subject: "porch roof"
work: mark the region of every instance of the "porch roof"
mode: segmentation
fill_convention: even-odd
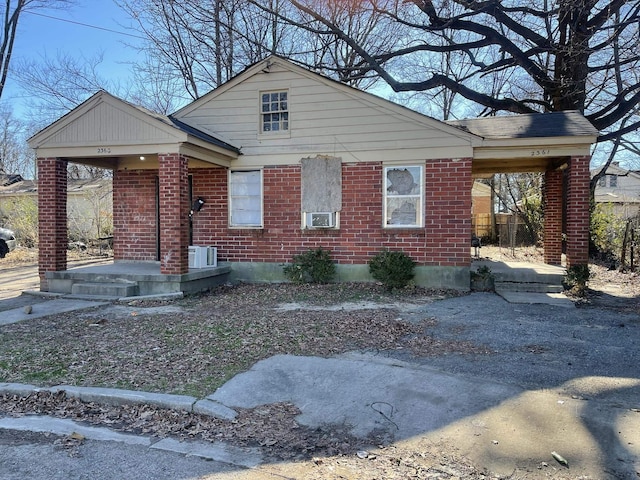
[[[495,173],[542,172],[552,168],[562,168],[566,163],[566,159],[572,156],[587,156],[591,154],[591,145],[596,141],[598,132],[582,114],[576,111],[562,111],[564,112],[538,113],[469,119],[446,122],[483,138],[482,144],[474,149],[473,165],[472,170],[475,177],[488,176]]]
[[[240,156],[240,149],[209,133],[194,128],[170,116],[162,115],[124,101],[104,91],[100,91],[72,111],[30,138],[28,142],[36,151],[38,157],[56,157],[68,159],[78,163],[112,169],[133,168],[158,168],[158,153],[177,153],[186,156],[192,166],[207,164],[229,166],[231,160]]]

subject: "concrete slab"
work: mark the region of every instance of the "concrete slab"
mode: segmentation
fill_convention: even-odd
[[[502,291],[496,288],[496,293],[510,303],[521,304],[544,304],[567,308],[575,308],[574,303],[567,296],[562,293],[540,293],[524,292]]]
[[[76,433],[88,439],[95,440],[121,442],[132,445],[138,445],[151,446],[152,442],[150,438],[136,435],[120,433],[107,428],[99,427],[86,426],[68,419],[63,419],[46,416],[24,416],[15,418],[10,417],[0,418],[0,428],[14,430],[56,434],[54,435],[66,436]]]
[[[45,301],[36,300],[32,303],[28,303],[20,308],[16,308],[0,312],[0,326],[35,318],[43,317],[56,314],[102,306],[110,302],[103,302],[68,299],[56,299]],[[26,313],[25,307],[31,307],[30,313]]]
[[[328,424],[344,424],[350,426],[352,434],[363,438],[374,431],[383,431],[394,439],[407,438],[440,428],[461,418],[495,406],[506,398],[518,395],[523,391],[516,387],[452,376],[433,369],[419,367],[395,360],[368,355],[357,358],[325,358],[279,355],[259,362],[247,372],[236,376],[207,398],[231,407],[252,408],[260,405],[281,402],[292,402],[303,412],[297,419],[301,424],[314,428]]]
[[[352,434],[363,438],[375,430],[384,432],[411,451],[419,451],[429,445],[445,443],[460,454],[498,474],[508,476],[518,468],[533,472],[545,467],[552,473],[566,468],[557,463],[550,452],[557,452],[569,461],[571,478],[609,478],[612,471],[615,478],[635,478],[634,472],[640,471],[640,416],[637,409],[596,399],[614,389],[632,389],[640,386],[640,379],[584,380],[594,397],[568,394],[564,384],[557,388],[531,391],[459,375],[455,377],[431,368],[421,368],[371,355],[353,355],[329,359],[280,355],[260,362],[249,371],[235,377],[209,397],[231,406],[250,408],[263,404],[286,401],[294,403],[303,413],[296,420],[312,428],[333,424],[350,426]],[[573,391],[587,391],[572,384]]]
[[[264,461],[259,449],[237,447],[219,442],[217,443],[212,443],[189,441],[181,441],[171,438],[164,438],[151,446],[150,449],[163,450],[206,459],[248,468],[254,468]]]
[[[227,420],[232,420],[236,418],[238,414],[236,411],[224,405],[209,399],[198,400],[194,405],[192,409],[193,413],[205,415]]]
[[[193,404],[198,400],[194,397],[185,395],[176,395],[108,388],[100,387],[80,387],[65,385],[60,385],[47,389],[53,392],[64,390],[69,397],[77,398],[85,402],[94,402],[112,405],[131,405],[146,404],[158,406],[162,408],[191,411]]]

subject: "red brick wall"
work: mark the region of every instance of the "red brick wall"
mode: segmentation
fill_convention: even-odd
[[[563,171],[559,170],[553,170],[545,172],[544,196],[544,260],[546,264],[561,265],[562,246],[563,206]]]
[[[156,179],[159,173],[155,170],[140,170],[136,171],[114,171],[113,190],[114,258],[118,260],[151,261],[156,260],[156,227]]]
[[[301,230],[301,188],[300,165],[270,167],[264,168],[264,229],[228,229],[227,171],[223,169],[193,170],[193,197],[204,197],[206,203],[203,209],[195,214],[193,220],[194,244],[218,246],[218,259],[225,261],[288,262],[294,254],[320,246],[330,250],[335,261],[341,264],[364,264],[384,246],[393,250],[403,250],[421,265],[452,266],[469,266],[470,261],[471,205],[471,190],[472,184],[470,158],[455,162],[444,160],[430,161],[426,164],[425,227],[418,229],[383,229],[382,163],[344,164],[342,170],[343,199],[339,230]]]
[[[427,237],[424,263],[428,265],[449,266],[470,266],[470,260],[472,186],[473,182],[471,174],[471,159],[467,158],[454,161],[447,159],[430,161],[426,163],[426,233]]]
[[[66,254],[68,242],[67,229],[67,162],[57,158],[38,158],[38,187],[39,237],[39,265],[40,287],[41,291],[48,291],[48,285],[45,276],[46,271],[64,271],[67,267],[67,258]]]
[[[572,157],[570,161],[567,197],[567,245],[566,249],[567,267],[574,265],[588,265],[588,257],[590,206],[589,189],[590,176],[589,172],[590,156]]]
[[[420,265],[446,266],[470,266],[471,202],[471,159],[457,161],[439,160],[426,162],[425,227],[417,229],[383,229],[382,163],[344,164],[342,168],[343,199],[339,230],[301,230],[301,171],[299,165],[264,167],[264,229],[233,229],[228,227],[227,170],[223,168],[197,169],[189,171],[193,176],[193,198],[202,197],[205,201],[204,207],[193,215],[193,244],[198,245],[212,245],[217,247],[219,261],[284,263],[290,261],[293,255],[321,246],[330,250],[335,261],[341,264],[364,264],[383,247],[406,252]],[[117,172],[114,183],[114,226],[116,239],[115,254],[118,259],[150,260],[155,258],[155,208],[154,199],[155,171]],[[177,226],[188,220],[188,215],[184,213],[170,222]]]
[[[183,156],[176,154],[159,155],[159,174],[160,250],[161,274],[182,274],[188,272],[189,219],[188,174],[188,160]]]

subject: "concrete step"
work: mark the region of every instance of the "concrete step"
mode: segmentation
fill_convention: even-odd
[[[495,281],[495,291],[520,292],[543,293],[561,293],[565,290],[562,284],[557,283],[535,282],[519,282]]]
[[[97,297],[109,297],[114,298],[137,296],[139,293],[138,283],[134,282],[84,282],[80,283],[73,283],[71,291],[72,295],[81,295]]]

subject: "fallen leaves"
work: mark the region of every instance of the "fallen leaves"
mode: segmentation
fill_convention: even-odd
[[[405,351],[408,355],[421,356],[441,355],[446,353],[485,354],[491,353],[486,347],[465,342],[438,339],[428,334],[435,321],[430,318],[404,320],[398,305],[425,303],[455,292],[415,289],[391,293],[374,284],[346,284],[312,285],[257,285],[223,286],[209,293],[171,302],[155,302],[139,300],[84,312],[76,312],[35,319],[6,326],[0,329],[0,379],[9,382],[32,383],[44,386],[67,384],[82,386],[99,386],[191,395],[201,397],[208,395],[234,375],[247,369],[260,360],[278,354],[290,354],[328,357],[350,351]],[[283,311],[277,307],[286,303],[314,306],[312,310],[302,308]],[[366,304],[362,309],[336,309],[342,302]]]

